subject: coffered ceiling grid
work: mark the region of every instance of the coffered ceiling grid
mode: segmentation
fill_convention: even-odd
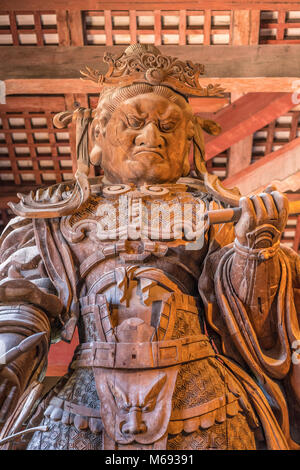
[[[135,43],[187,45],[226,45],[234,44],[232,32],[234,17],[234,10],[218,9],[220,10],[182,9],[178,10],[170,8],[166,10],[86,10],[68,13],[68,10],[28,11],[0,11],[0,45],[34,45],[38,46],[61,45],[72,45],[72,34],[77,37],[76,45],[84,44],[89,45],[127,45]],[[293,44],[300,43],[300,11],[286,10],[275,11],[255,10],[258,14],[251,17],[252,29],[257,28],[257,43],[262,44]]]
[[[0,12],[0,44],[4,45],[12,45],[16,46],[21,45],[35,45],[39,46],[50,45],[56,45],[59,43],[58,38],[56,15],[56,11],[41,11],[20,11]]]
[[[230,44],[231,25],[232,17],[231,11],[189,10],[173,10],[163,11],[159,10],[149,11],[94,11],[83,12],[83,20],[85,35],[85,44],[92,45],[102,44],[103,45],[123,45],[137,43],[143,43],[159,45],[166,44],[176,44],[180,45],[193,44],[202,44],[206,45],[221,44]]]
[[[260,19],[260,33],[259,44],[295,44],[300,43],[300,11],[286,11],[283,10],[279,11],[262,11]]]
[[[253,138],[252,163],[273,151],[277,150],[296,138],[300,137],[300,111],[292,111],[283,115],[271,122],[266,126],[254,133]]]
[[[26,184],[38,185],[51,184],[67,180],[72,178],[72,162],[70,152],[69,133],[53,127],[52,120],[54,113],[48,112],[33,112],[25,111],[23,112],[16,112],[0,113],[0,163],[1,170],[0,175],[0,180],[2,184],[13,183],[17,185]]]

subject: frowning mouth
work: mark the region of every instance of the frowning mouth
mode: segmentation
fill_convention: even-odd
[[[161,158],[164,159],[164,157],[162,153],[158,152],[156,148],[144,148],[143,150],[139,150],[135,152],[134,151],[134,156],[144,154],[153,154],[157,155]]]

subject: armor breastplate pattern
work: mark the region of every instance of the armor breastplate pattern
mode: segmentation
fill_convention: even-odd
[[[106,240],[97,228],[98,209],[105,198],[115,200],[114,187],[102,192],[103,199],[95,198],[88,207],[91,216],[86,215],[87,208],[74,215],[62,218],[60,227],[64,237],[80,262],[80,311],[78,327],[81,345],[77,349],[71,367],[75,370],[92,369],[100,402],[99,414],[94,410],[90,411],[84,406],[77,406],[64,400],[54,400],[47,415],[57,408],[78,415],[83,414],[84,420],[99,423],[100,416],[104,426],[103,442],[104,448],[166,448],[168,435],[195,431],[201,427],[205,429],[225,421],[227,415],[234,416],[242,410],[239,400],[241,393],[237,384],[228,376],[224,379],[223,369],[214,358],[215,354],[206,335],[202,334],[199,319],[199,309],[197,298],[187,294],[194,291],[190,282],[197,279],[205,246],[194,252],[192,257],[184,248],[189,241],[184,238],[175,239],[175,224],[172,218],[171,231],[167,237],[162,222],[153,240],[142,231],[137,239],[127,233],[127,239],[117,239],[116,234],[106,232]],[[141,208],[154,198],[153,194],[130,187],[124,187],[125,192],[130,195],[132,228],[136,230],[141,221]],[[195,204],[195,198],[180,187],[179,196],[176,188],[176,196],[181,202],[185,199]],[[163,195],[169,197],[169,203],[174,202],[174,194],[164,188]],[[93,241],[92,249],[85,250],[84,240],[90,246]],[[193,273],[193,261],[199,265]],[[205,376],[205,389],[201,393]],[[178,250],[172,258],[172,250]],[[231,389],[226,383],[231,381]],[[206,228],[202,226],[203,236]]]
[[[201,334],[196,299],[183,293],[163,272],[155,268],[131,266],[119,267],[105,274],[91,289],[92,293],[81,299],[81,308],[86,340],[77,351],[72,367],[93,367],[97,389],[103,409],[101,416],[108,439],[121,445],[132,445],[133,441],[141,445],[151,445],[158,442],[165,441],[172,411],[172,398],[180,365],[198,359],[215,356],[207,337]]]

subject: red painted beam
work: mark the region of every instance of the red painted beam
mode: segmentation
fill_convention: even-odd
[[[237,186],[243,195],[250,194],[264,188],[275,180],[282,181],[300,172],[300,160],[299,156],[300,142],[300,137],[298,137],[277,150],[269,154],[230,177],[227,178],[221,183],[230,188]]]
[[[62,341],[58,343],[51,345],[50,350],[48,357],[48,366],[46,376],[61,376],[65,374],[72,359],[73,355],[75,349],[78,344],[78,335],[76,330],[72,342],[69,344]]]
[[[243,96],[230,105],[220,111],[214,116],[214,120],[220,124],[222,128],[222,133],[218,136],[205,135],[206,160],[209,160],[251,134],[262,128],[278,117],[286,113],[296,105],[291,100],[292,93],[283,93],[271,92],[269,93],[249,93]]]

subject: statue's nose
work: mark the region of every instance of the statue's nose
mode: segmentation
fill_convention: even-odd
[[[142,415],[141,411],[133,411],[129,413],[127,420],[123,425],[121,431],[125,434],[134,434],[132,435],[144,433],[147,431],[147,427],[143,420],[142,419]]]
[[[159,130],[155,124],[151,122],[144,127],[135,139],[135,142],[136,146],[141,147],[158,148],[162,148],[164,144],[164,140],[162,136],[161,135]]]

